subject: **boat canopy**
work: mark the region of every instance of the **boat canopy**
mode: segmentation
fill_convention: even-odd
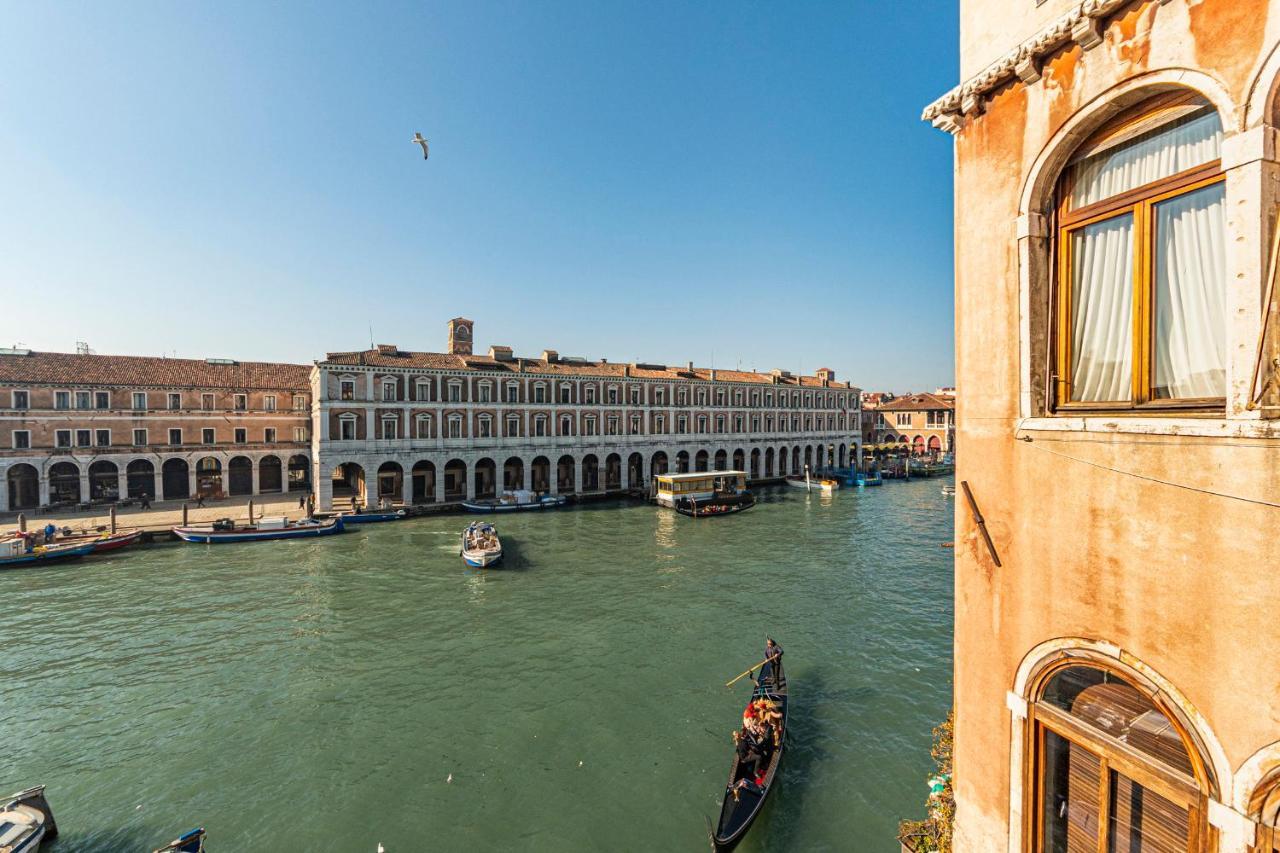
[[[745,487],[745,482],[748,475],[745,471],[731,470],[667,474],[661,474],[656,477],[658,491],[673,494],[699,493],[713,490],[718,481],[726,485],[733,483],[740,489]]]

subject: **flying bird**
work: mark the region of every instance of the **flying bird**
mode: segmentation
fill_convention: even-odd
[[[430,140],[423,138],[420,132],[416,132],[412,141],[413,142],[420,145],[424,154],[424,159],[429,159],[428,142]]]

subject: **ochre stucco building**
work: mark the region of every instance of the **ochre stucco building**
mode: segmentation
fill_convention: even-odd
[[[959,480],[968,482],[994,546],[989,549],[963,493],[956,501],[954,847],[959,851],[1275,851],[1280,767],[1280,431],[1273,301],[1268,301],[1280,184],[1276,133],[1280,76],[1280,0],[961,0],[961,85],[927,108],[924,118],[955,136],[955,229],[958,411]]]

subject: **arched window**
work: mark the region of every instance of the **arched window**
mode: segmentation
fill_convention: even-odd
[[[1036,697],[1030,708],[1032,747],[1028,752],[1035,783],[1028,786],[1028,811],[1035,816],[1031,851],[1207,851],[1207,793],[1203,765],[1190,741],[1153,697],[1126,678],[1102,667],[1068,661],[1042,676]]]
[[[1220,161],[1223,132],[1219,115],[1206,100],[1188,93],[1159,96],[1106,125],[1077,149],[1060,178],[1057,197],[1056,402],[1058,409],[1223,408],[1226,389],[1226,322],[1225,187]]]
[[[1280,853],[1280,767],[1270,773],[1258,786],[1250,804],[1250,815],[1257,823],[1255,842],[1252,849],[1253,853]]]

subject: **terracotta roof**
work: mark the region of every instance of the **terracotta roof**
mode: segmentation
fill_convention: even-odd
[[[919,393],[921,394],[904,395],[876,407],[881,411],[916,411],[950,409],[956,408],[954,399],[944,398],[931,393]]]
[[[392,354],[376,349],[371,350],[329,353],[318,364],[330,367],[352,366],[371,367],[470,370],[514,374],[524,373],[605,378],[631,378],[711,381],[712,368],[663,366],[642,363],[633,365],[617,362],[559,359],[551,362],[541,358],[514,358],[510,360],[498,360],[485,355],[465,355],[404,351]],[[716,381],[774,385],[774,378],[771,373],[715,369]],[[817,376],[779,377],[777,385],[837,389],[853,389],[849,383],[834,381],[825,386]]]
[[[211,364],[204,360],[135,356],[89,355],[32,351],[28,354],[0,354],[0,384],[67,385],[102,385],[136,387],[187,388],[264,389],[307,391],[310,387],[310,366],[278,363],[238,362],[227,364]]]

